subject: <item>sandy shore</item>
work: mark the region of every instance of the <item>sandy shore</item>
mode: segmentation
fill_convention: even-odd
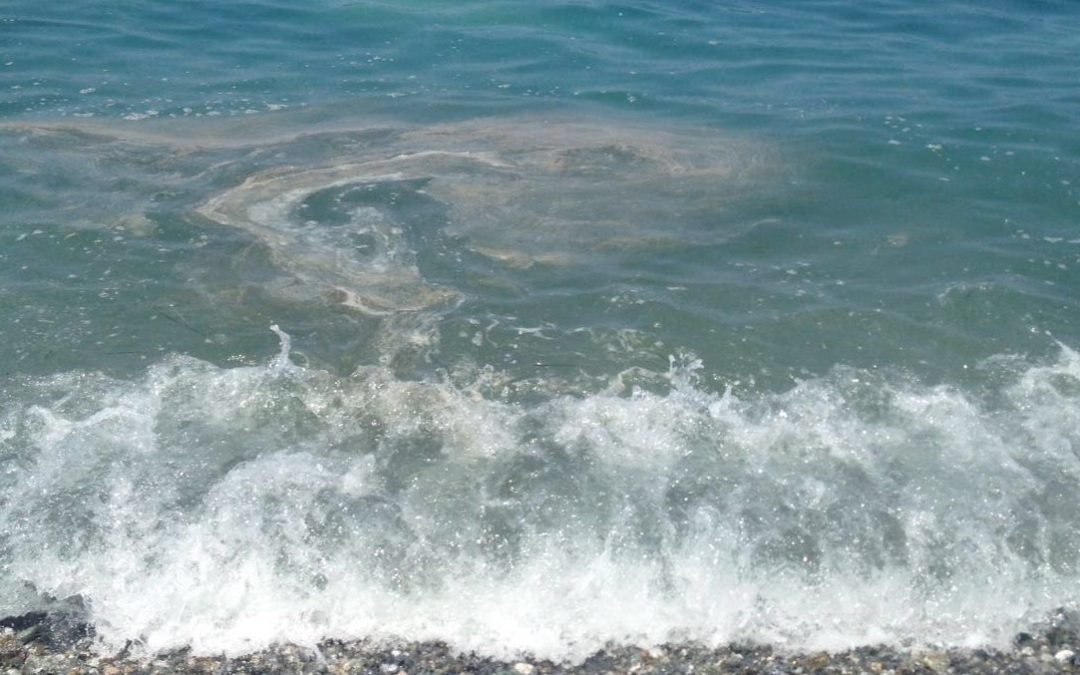
[[[853,674],[886,675],[919,673],[929,675],[976,673],[1023,674],[1080,672],[1080,614],[1061,610],[1050,617],[1037,633],[1020,633],[1009,650],[957,649],[912,651],[883,646],[860,648],[842,652],[791,653],[760,645],[734,645],[713,649],[691,644],[671,644],[653,648],[618,647],[599,652],[576,666],[526,658],[516,661],[500,661],[471,654],[459,654],[440,643],[403,643],[396,645],[377,645],[363,641],[348,642],[326,641],[315,650],[286,645],[237,658],[194,656],[183,651],[139,659],[123,654],[103,655],[95,650],[92,627],[38,613],[0,620],[0,674],[128,675],[158,673],[240,674],[311,673],[386,675],[415,675],[435,673],[474,673],[478,675],[550,675],[632,673],[636,675],[707,674]]]

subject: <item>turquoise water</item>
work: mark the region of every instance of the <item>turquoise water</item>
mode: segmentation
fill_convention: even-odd
[[[445,640],[456,648],[577,660],[608,643],[750,640],[800,648],[876,643],[1002,644],[1054,608],[1080,602],[1080,326],[1080,134],[1080,8],[1071,2],[391,3],[309,2],[9,4],[0,16],[0,561],[0,614],[55,607],[86,614],[106,651],[138,639],[146,650],[247,651],[275,642],[364,637]]]

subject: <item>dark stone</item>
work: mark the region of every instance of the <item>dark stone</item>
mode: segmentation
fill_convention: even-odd
[[[20,632],[37,625],[43,622],[47,617],[47,612],[30,612],[25,614],[0,618],[0,628],[9,628],[16,632]]]
[[[17,639],[24,643],[29,643],[38,640],[45,632],[45,630],[42,623],[37,623],[26,628],[20,631],[16,634]]]
[[[600,651],[587,658],[581,665],[581,669],[586,673],[605,673],[616,669],[617,660],[606,651]]]
[[[78,642],[94,635],[93,627],[78,616],[65,612],[32,612],[21,615],[6,617],[0,620],[0,627],[14,630],[19,640],[25,643],[39,643],[53,650],[61,650],[69,648]]]

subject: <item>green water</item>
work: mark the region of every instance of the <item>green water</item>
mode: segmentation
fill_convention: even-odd
[[[320,3],[115,3],[43,8],[20,2],[0,15],[0,453],[0,614],[79,607],[108,651],[138,637],[144,648],[242,652],[275,642],[365,637],[445,640],[456,648],[577,660],[607,643],[762,641],[800,648],[876,643],[1002,644],[1057,606],[1075,606],[1080,560],[1080,368],[1077,363],[1080,274],[1077,10],[1069,2],[553,3],[533,7],[501,2]]]

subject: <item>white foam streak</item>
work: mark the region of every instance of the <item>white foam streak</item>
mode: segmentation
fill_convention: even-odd
[[[287,372],[294,368],[290,360],[291,344],[292,346],[291,338],[288,334],[281,330],[277,324],[270,325],[270,330],[278,336],[280,344],[280,351],[273,363],[273,368],[277,371],[283,373]]]

